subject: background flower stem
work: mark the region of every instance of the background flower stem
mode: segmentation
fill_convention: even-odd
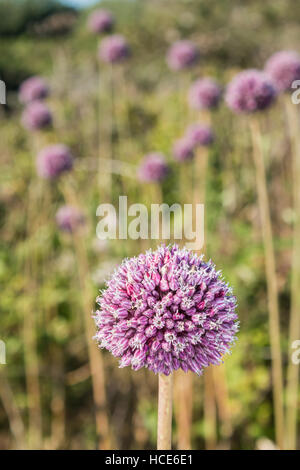
[[[298,134],[300,129],[299,124],[299,117],[297,105],[293,104],[289,95],[286,100],[286,110],[290,140],[292,159],[292,173],[293,195],[294,217],[292,262],[291,283],[291,306],[289,330],[289,340],[288,345],[290,350],[292,343],[300,338],[300,288],[299,290],[300,282],[300,212],[300,153],[299,138]],[[286,396],[286,444],[288,449],[296,449],[297,435],[298,395],[299,373],[299,364],[293,363],[289,355],[288,362]]]
[[[267,186],[264,158],[262,143],[262,138],[259,120],[253,117],[249,122],[253,148],[253,154],[256,176],[256,181],[260,216],[265,256],[265,263],[269,317],[269,333],[271,349],[272,367],[272,380],[274,407],[275,427],[276,442],[279,448],[284,449],[284,424],[283,401],[283,381],[281,351],[280,340],[280,328],[278,294],[275,259],[272,228]]]

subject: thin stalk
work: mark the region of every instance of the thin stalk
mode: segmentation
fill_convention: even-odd
[[[207,450],[215,449],[217,440],[216,423],[216,411],[215,394],[214,385],[212,365],[205,370],[204,375],[204,411],[205,433],[205,446]]]
[[[65,371],[64,362],[64,355],[62,347],[55,345],[51,353],[52,362],[51,366],[52,384],[52,393],[50,407],[51,405],[51,437],[50,441],[52,449],[58,449],[62,447],[64,442],[66,426],[66,394],[64,378]]]
[[[177,425],[177,449],[182,450],[191,450],[191,432],[193,401],[193,372],[188,372],[186,373],[181,370],[177,370],[175,377],[175,395],[176,399],[175,404],[175,414]]]
[[[232,433],[231,415],[231,411],[226,378],[226,373],[225,364],[223,364],[213,368],[213,376],[215,391],[215,398],[219,417],[222,424],[221,429],[222,435],[226,441],[226,448],[229,448],[230,444],[229,439]]]
[[[173,383],[173,375],[171,374],[167,376],[163,374],[159,374],[158,383],[158,412],[157,435],[157,450],[171,450],[172,434],[172,405]]]
[[[37,335],[36,320],[37,312],[35,307],[37,286],[37,278],[36,253],[34,252],[30,259],[27,259],[25,268],[26,272],[26,278],[30,280],[27,287],[33,302],[32,311],[28,312],[24,312],[23,333],[24,343],[24,354],[26,385],[29,417],[28,444],[29,448],[38,449],[42,446],[42,419],[41,396],[39,378],[39,360],[37,350]],[[36,187],[32,180],[29,189],[27,217],[27,236],[35,231],[40,192],[40,186]]]
[[[92,338],[95,336],[95,326],[92,317],[92,301],[93,297],[91,288],[89,267],[86,250],[84,244],[84,240],[80,233],[75,231],[73,234],[73,239],[78,268],[79,281],[82,295],[82,300],[84,315],[85,332],[88,351],[92,382],[94,403],[96,408],[95,412],[96,420],[96,429],[99,440],[99,449],[106,450],[111,448],[111,443],[108,418],[107,413],[107,403],[105,385],[105,374],[102,354],[93,342]],[[73,190],[72,186],[65,184],[61,186],[67,203],[78,205],[76,199],[76,194]]]
[[[265,264],[267,287],[268,306],[269,314],[269,332],[271,349],[272,369],[272,380],[274,407],[275,425],[276,442],[279,448],[284,449],[284,427],[282,361],[281,357],[280,334],[279,308],[274,246],[270,211],[263,151],[262,146],[262,137],[258,119],[254,118],[250,120],[250,126],[253,148],[253,155],[256,174],[256,181],[258,197],[258,202],[262,229],[265,257]]]
[[[300,335],[300,318],[299,314],[300,310],[300,242],[299,244],[300,236],[300,165],[300,147],[298,139],[299,127],[299,116],[297,106],[290,101],[289,95],[286,102],[286,108],[290,138],[292,158],[292,174],[293,196],[293,203],[295,218],[293,232],[292,266],[291,271],[291,306],[289,330],[289,349],[294,341],[299,339]],[[299,364],[293,362],[289,356],[287,375],[286,400],[286,444],[288,449],[296,450],[297,442],[297,417],[299,408],[298,403],[299,371]]]

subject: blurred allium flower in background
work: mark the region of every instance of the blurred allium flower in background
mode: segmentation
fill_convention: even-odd
[[[165,158],[163,154],[156,152],[152,152],[154,153],[147,154],[143,159],[138,170],[138,176],[141,181],[146,182],[159,182],[165,179],[169,171],[169,168],[166,162]]]
[[[28,103],[35,100],[40,100],[46,98],[49,94],[49,88],[45,81],[42,77],[36,76],[32,76],[34,77],[29,78],[22,83],[20,87],[19,94],[19,100],[23,103]]]
[[[27,105],[22,114],[22,123],[25,128],[29,130],[35,130],[42,129],[51,125],[52,123],[52,115],[49,109],[43,102],[39,101],[33,101]]]
[[[265,68],[266,73],[271,77],[276,86],[279,91],[284,91],[288,90],[291,86],[292,82],[300,79],[300,56],[297,52],[293,51],[282,51],[276,53],[272,55],[266,63]]]
[[[99,56],[104,62],[113,63],[119,62],[124,60],[129,57],[130,51],[129,46],[125,38],[121,35],[112,35],[102,40],[100,45],[99,52]]]
[[[221,96],[221,88],[214,79],[208,78],[204,78],[198,80],[192,84],[189,91],[188,98],[189,103],[192,108],[200,110],[201,109],[210,109],[215,108],[218,106]]]
[[[91,13],[91,14],[88,19],[88,26],[91,31],[98,34],[105,32],[110,32],[113,28],[115,20],[111,12],[107,10],[101,9],[100,9]]]
[[[167,63],[171,70],[179,70],[193,66],[197,61],[199,57],[199,52],[195,44],[190,41],[186,40],[183,40],[175,42],[168,51],[167,56]]]
[[[66,172],[71,170],[73,165],[73,158],[69,148],[62,144],[55,144],[57,145],[52,145],[45,148],[40,151],[37,157],[37,169],[39,176],[40,176],[46,179],[54,179],[58,177],[61,173]]]
[[[174,144],[173,148],[173,152],[175,159],[182,162],[187,160],[191,160],[194,156],[194,147],[195,147],[193,143],[190,139],[189,139],[185,137],[182,138],[177,140]]]
[[[236,302],[231,289],[221,276],[211,261],[207,263],[200,257],[186,249],[180,249],[175,245],[170,247],[161,246],[154,252],[150,251],[133,258],[124,260],[121,266],[116,270],[101,297],[96,298],[99,308],[95,313],[97,330],[96,338],[101,348],[106,348],[116,357],[120,357],[120,367],[130,366],[135,370],[145,367],[155,372],[169,375],[172,371],[180,368],[186,371],[190,370],[201,375],[204,368],[212,364],[220,364],[224,354],[228,353],[238,330],[237,316],[235,312]]]
[[[189,126],[186,131],[185,136],[186,139],[191,142],[191,143],[194,147],[201,146],[207,146],[211,145],[214,141],[214,134],[210,126],[209,126],[205,124],[200,124],[196,123]]]
[[[227,88],[225,100],[229,108],[236,113],[250,113],[266,109],[273,103],[276,97],[276,90],[270,78],[265,73],[255,69],[249,69],[237,74],[230,83]]]
[[[56,221],[59,228],[64,231],[71,233],[80,227],[85,222],[85,218],[82,212],[78,208],[73,206],[66,205],[59,208],[56,214]]]

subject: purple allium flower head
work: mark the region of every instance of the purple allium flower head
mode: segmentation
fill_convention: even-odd
[[[45,148],[40,151],[37,157],[37,169],[38,173],[42,178],[49,179],[54,179],[58,177],[61,173],[66,172],[71,170],[73,165],[73,158],[69,149],[69,148],[62,144],[55,144],[57,145],[52,145]]]
[[[43,102],[39,101],[33,101],[28,104],[24,110],[22,114],[22,123],[25,128],[29,130],[35,130],[42,129],[51,125],[52,121],[52,114],[48,108]]]
[[[177,140],[174,144],[173,148],[173,152],[175,159],[181,162],[183,162],[187,160],[191,160],[194,156],[194,146],[193,142],[189,139],[185,137],[182,138]]]
[[[166,247],[161,245],[156,251],[149,251],[136,257],[124,260],[107,283],[107,288],[97,300],[99,308],[95,313],[95,320],[97,328],[96,338],[101,348],[106,348],[116,357],[120,357],[120,367],[131,366],[135,370],[145,367],[157,373],[163,373],[167,375],[180,368],[186,371],[190,370],[200,375],[205,367],[222,362],[223,356],[228,353],[238,330],[237,316],[235,312],[236,300],[230,288],[212,262],[204,262],[203,258],[186,249],[180,249],[175,245]]]
[[[167,54],[167,63],[170,69],[175,70],[180,70],[189,67],[193,66],[197,61],[199,57],[199,53],[197,48],[193,42],[186,40],[181,40],[174,43],[170,48]]]
[[[91,13],[91,14],[88,19],[88,26],[91,31],[97,34],[105,32],[109,32],[113,29],[114,23],[114,18],[111,12],[107,10],[101,9],[102,10],[97,10]]]
[[[195,109],[209,109],[216,108],[219,103],[221,96],[221,91],[220,87],[214,79],[208,78],[200,79],[193,83],[189,91],[188,100],[191,107]]]
[[[69,232],[73,232],[80,226],[84,224],[85,218],[82,212],[78,208],[73,206],[66,205],[59,208],[56,214],[56,221],[59,228],[63,231]]]
[[[146,182],[159,182],[165,179],[169,171],[169,168],[166,162],[163,154],[156,152],[148,154],[144,157],[138,170],[138,176],[141,181]]]
[[[122,61],[129,57],[130,51],[128,44],[126,40],[122,35],[116,34],[117,35],[112,35],[102,40],[100,45],[99,54],[100,58],[105,62],[114,63]]]
[[[187,128],[186,133],[186,139],[189,140],[194,147],[199,146],[207,146],[211,145],[214,141],[214,135],[212,130],[211,127],[205,124],[193,124]]]
[[[36,76],[32,76],[34,77],[29,78],[22,83],[20,87],[19,94],[19,100],[23,103],[28,103],[35,100],[40,100],[45,98],[49,95],[49,90],[48,86],[42,77]]]
[[[293,51],[281,51],[272,55],[266,63],[265,68],[266,73],[271,77],[276,86],[279,91],[284,91],[288,90],[291,86],[293,81],[300,79],[300,56],[297,52]]]
[[[229,84],[226,93],[225,100],[229,108],[236,113],[250,113],[263,110],[269,107],[274,101],[276,97],[276,89],[269,77],[265,73],[255,69],[249,69],[237,74]]]

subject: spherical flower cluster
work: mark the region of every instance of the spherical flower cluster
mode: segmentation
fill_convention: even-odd
[[[37,157],[37,170],[40,177],[47,179],[54,179],[64,172],[71,171],[73,164],[73,158],[69,148],[62,144],[55,144],[47,147],[40,151]]]
[[[166,162],[163,154],[154,152],[153,153],[147,154],[142,161],[142,162],[138,169],[138,176],[141,182],[159,182],[163,181],[169,172],[169,168]]]
[[[263,110],[269,107],[274,101],[276,97],[276,89],[272,82],[266,74],[258,70],[250,69],[242,72],[235,76],[228,86],[225,99],[227,104],[231,110],[237,113],[250,113]]]
[[[211,109],[216,108],[219,103],[221,96],[221,91],[220,87],[214,79],[208,78],[200,79],[193,83],[189,91],[188,98],[189,103],[191,107],[198,110],[203,109]]]
[[[113,16],[110,11],[105,10],[101,9],[102,10],[97,10],[91,13],[88,20],[88,25],[90,30],[94,33],[99,34],[105,32],[110,32],[113,28],[114,24],[114,20]]]
[[[22,123],[25,128],[29,130],[37,130],[42,129],[51,125],[52,121],[52,114],[48,108],[43,102],[39,101],[34,101],[29,103],[23,112],[22,117]]]
[[[181,162],[185,162],[184,161],[193,159],[194,155],[194,146],[193,142],[189,139],[185,137],[182,137],[175,142],[173,148],[173,152],[175,159]]]
[[[133,258],[125,260],[107,283],[107,288],[97,300],[99,308],[95,313],[95,320],[97,328],[96,338],[101,348],[106,348],[116,357],[120,358],[120,367],[131,366],[135,370],[145,367],[155,372],[169,375],[172,371],[180,368],[186,371],[190,370],[200,375],[205,367],[222,362],[223,356],[228,353],[238,330],[237,316],[235,312],[236,300],[230,288],[212,262],[204,262],[202,256],[198,256],[187,249],[180,249],[176,245],[168,247],[161,246],[155,252],[150,251]]]
[[[128,44],[125,38],[121,35],[112,35],[102,40],[99,51],[99,55],[101,59],[105,62],[110,63],[114,63],[122,61],[129,57],[130,51]]]
[[[214,141],[214,135],[212,130],[211,127],[205,124],[191,124],[186,131],[186,139],[189,140],[194,147],[199,146],[207,146],[211,145]]]
[[[73,206],[66,205],[59,208],[56,214],[56,221],[59,228],[63,231],[71,233],[75,231],[80,226],[84,224],[85,218],[82,212],[78,208]]]
[[[186,40],[182,40],[174,43],[170,48],[167,54],[167,63],[170,69],[177,71],[186,68],[193,66],[197,61],[199,57],[199,53],[197,48],[193,42]]]
[[[291,86],[294,80],[300,80],[300,56],[297,52],[293,51],[282,51],[276,53],[270,57],[265,66],[265,70],[267,74],[271,77],[276,87],[280,91],[284,91],[288,90]]]
[[[20,87],[19,94],[19,98],[22,103],[28,103],[35,100],[39,100],[43,99],[47,97],[49,93],[49,88],[44,79],[38,76],[34,76],[29,78],[22,83]]]

